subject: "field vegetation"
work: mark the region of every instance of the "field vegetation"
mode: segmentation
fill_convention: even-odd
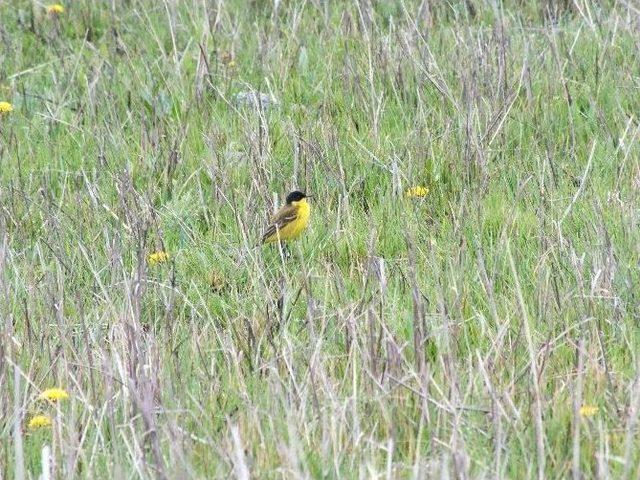
[[[634,1],[407,1],[73,0],[54,8],[36,1],[11,0],[0,7],[0,129],[0,478],[52,478],[638,478],[639,471],[640,362],[640,148],[640,8]],[[285,257],[275,246],[257,246],[270,214],[294,188],[314,195],[311,226]]]

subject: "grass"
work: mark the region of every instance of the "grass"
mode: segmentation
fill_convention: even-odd
[[[638,371],[639,194],[637,10],[626,2],[452,2],[429,6],[415,2],[122,1],[69,3],[61,15],[46,14],[42,4],[18,0],[1,4],[0,100],[12,102],[15,111],[0,116],[0,478],[35,478],[41,474],[43,447],[50,446],[53,476],[64,478],[307,478],[417,478],[449,476],[464,478],[636,478],[640,453],[637,437],[640,390]],[[315,194],[311,227],[285,262],[274,248],[254,247],[269,214],[294,187]],[[278,105],[257,111],[237,105],[235,94],[253,89],[274,95]],[[71,398],[52,406],[36,399],[44,388],[65,387]],[[30,430],[26,425],[37,412],[51,415],[53,427]],[[429,187],[426,197],[408,198],[403,192],[418,185]],[[148,254],[166,250],[169,261],[150,266]],[[580,414],[582,405],[599,407],[593,415]]]

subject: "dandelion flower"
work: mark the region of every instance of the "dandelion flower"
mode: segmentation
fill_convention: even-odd
[[[39,414],[32,417],[28,423],[28,428],[32,430],[46,427],[50,427],[52,425],[52,421],[50,417],[42,414]]]
[[[60,400],[64,400],[69,397],[68,393],[62,388],[50,388],[45,390],[40,394],[38,398],[42,400],[47,400],[52,402],[56,402]]]
[[[599,410],[599,406],[583,405],[584,406],[580,407],[579,412],[580,416],[585,417],[589,417],[593,416],[597,414]]]
[[[169,257],[167,253],[163,251],[157,251],[148,255],[147,259],[150,266],[154,266],[158,264],[163,263],[167,261]]]
[[[46,7],[46,10],[48,14],[54,15],[58,15],[64,13],[65,9],[63,5],[59,4],[51,4]]]
[[[425,197],[429,192],[429,188],[424,186],[419,185],[414,187],[413,187],[406,190],[406,196],[410,198],[421,197]]]
[[[4,101],[0,101],[0,114],[9,113],[13,111],[13,106],[11,103]]]

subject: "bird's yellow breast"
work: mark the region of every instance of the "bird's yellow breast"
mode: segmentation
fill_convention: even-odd
[[[296,218],[287,224],[279,230],[279,236],[281,240],[289,240],[297,238],[305,229],[308,225],[310,216],[310,206],[306,199],[299,200],[301,201],[291,203],[297,208],[297,213]]]

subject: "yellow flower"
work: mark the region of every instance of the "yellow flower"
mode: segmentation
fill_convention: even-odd
[[[424,186],[419,185],[414,187],[413,187],[406,190],[406,196],[411,198],[412,197],[425,197],[429,192],[429,188]]]
[[[50,417],[46,415],[40,414],[32,417],[28,423],[28,428],[34,430],[39,428],[48,427],[52,426],[52,421]]]
[[[580,416],[585,417],[589,417],[593,416],[597,414],[599,410],[599,406],[583,405],[584,406],[580,407],[579,412]]]
[[[63,5],[59,4],[51,4],[46,7],[47,14],[56,15],[64,13],[65,9]]]
[[[61,388],[50,388],[45,390],[40,394],[38,398],[42,400],[47,400],[53,402],[58,402],[56,401],[67,399],[69,396],[65,390]]]
[[[13,106],[11,103],[4,101],[0,101],[0,114],[3,113],[9,113],[13,111]]]
[[[158,264],[163,263],[167,261],[169,257],[167,253],[163,251],[158,251],[148,255],[147,259],[150,266],[154,266]]]

